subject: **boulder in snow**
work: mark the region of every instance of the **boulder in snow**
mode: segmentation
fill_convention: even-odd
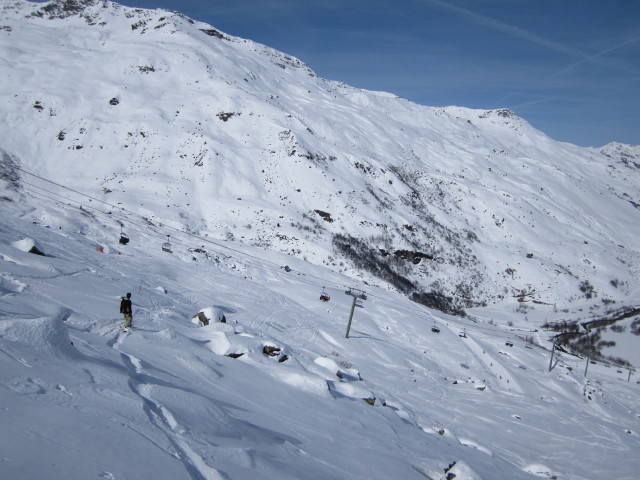
[[[280,354],[281,350],[280,348],[268,345],[263,346],[263,353],[268,356],[273,357],[277,356]]]
[[[192,322],[198,325],[202,326],[206,326],[213,322],[226,323],[226,318],[224,314],[221,309],[213,307],[209,307],[200,310],[197,314],[192,317]]]

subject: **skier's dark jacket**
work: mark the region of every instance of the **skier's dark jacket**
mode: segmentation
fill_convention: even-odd
[[[131,314],[132,312],[132,304],[130,299],[123,297],[122,298],[120,306],[120,313],[127,314]]]

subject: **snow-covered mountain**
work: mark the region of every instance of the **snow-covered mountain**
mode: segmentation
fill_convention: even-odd
[[[530,298],[562,308],[601,308],[603,301],[625,303],[638,283],[639,192],[638,148],[619,145],[590,150],[554,141],[508,110],[485,111],[420,106],[386,93],[364,91],[320,78],[299,60],[251,41],[238,39],[174,12],[131,9],[108,1],[64,1],[41,4],[11,0],[2,6],[2,102],[3,150],[27,169],[174,227],[280,251],[380,284],[376,277],[432,307],[454,312],[467,307],[505,302],[516,306],[517,295],[531,292]],[[131,203],[133,192],[144,200]],[[585,299],[585,284],[592,295]]]
[[[561,353],[559,364],[550,363],[550,329],[592,328],[590,348],[638,364],[639,263],[640,147],[616,144],[592,149],[556,142],[510,111],[423,107],[386,93],[365,91],[319,77],[299,60],[170,11],[133,9],[103,0],[70,0],[45,3],[9,0],[0,4],[0,127],[0,258],[2,263],[0,321],[2,432],[0,436],[0,476],[8,478],[289,478],[567,479],[636,478],[640,402],[630,372]],[[125,291],[134,291],[134,331],[123,335],[116,305]],[[356,297],[344,294],[349,287],[367,292],[355,310],[351,339],[343,338]],[[202,328],[190,318],[203,308],[216,318]],[[328,304],[317,300],[322,290],[332,298]],[[128,245],[117,243],[122,232],[129,236]],[[27,253],[35,245],[47,255]],[[612,328],[592,322],[614,320]]]

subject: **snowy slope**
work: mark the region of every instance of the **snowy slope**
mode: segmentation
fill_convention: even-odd
[[[521,340],[524,335],[545,335],[527,330],[524,323],[508,329],[432,313],[398,294],[359,283],[323,268],[278,253],[176,233],[139,222],[127,233],[138,240],[122,247],[110,222],[126,214],[105,214],[98,205],[81,208],[63,201],[17,203],[21,195],[5,188],[0,206],[0,260],[2,264],[0,322],[1,403],[0,470],[1,478],[76,478],[241,479],[264,478],[303,479],[522,479],[545,478],[572,479],[636,479],[640,406],[635,374],[628,383],[628,372],[593,364],[584,378],[585,361],[562,353],[549,373],[550,352]],[[128,291],[133,293],[134,328],[125,334],[118,310],[119,297]],[[367,289],[367,298],[355,312],[348,340],[345,335],[352,297],[343,294],[347,287]],[[224,314],[227,322],[200,327],[192,318],[200,310]],[[164,252],[152,242],[163,231],[172,232],[172,253]],[[323,284],[331,299],[327,304],[317,299]],[[35,243],[46,257],[25,252]],[[279,348],[274,358],[264,353],[264,346]]]
[[[70,0],[40,4],[9,0],[0,5],[0,126],[0,321],[1,403],[0,478],[27,478],[324,478],[576,479],[636,479],[639,408],[635,373],[559,352],[550,372],[550,333],[538,328],[545,322],[594,320],[610,311],[638,306],[638,228],[640,148],[616,144],[587,149],[554,141],[511,112],[423,107],[385,93],[364,91],[318,77],[299,60],[253,42],[235,38],[174,12],[130,9],[108,1]],[[640,365],[633,316],[602,336],[617,343],[603,351]],[[125,292],[133,292],[135,329],[124,333],[117,305]],[[200,327],[191,317],[203,309],[225,315],[227,322]],[[344,338],[352,302],[348,287],[367,291],[355,312],[349,339]],[[126,247],[117,243],[122,231],[131,239]],[[262,351],[265,346],[280,349],[273,358]],[[317,300],[323,290],[332,297],[328,304]],[[26,252],[35,244],[46,256]],[[169,238],[172,253],[160,250]]]

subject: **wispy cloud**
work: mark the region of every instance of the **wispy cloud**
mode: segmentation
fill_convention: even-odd
[[[494,18],[479,14],[471,10],[440,0],[422,0],[424,3],[448,10],[460,15],[477,24],[485,26],[504,33],[539,45],[555,51],[573,56],[582,58],[588,61],[590,57],[585,53],[552,41],[530,32],[519,27],[502,22]]]
[[[617,45],[603,50],[580,61],[572,64],[552,74],[541,79],[534,84],[531,84],[507,95],[499,99],[495,104],[500,104],[509,98],[523,93],[533,88],[537,85],[548,82],[570,72],[579,66],[586,63],[591,62],[600,57],[626,46],[636,42],[640,40],[640,35]],[[638,71],[625,68],[623,69],[629,73],[638,75]]]
[[[640,36],[636,36],[636,37],[615,46],[606,49],[602,51],[588,57],[563,69],[552,76],[555,77],[565,73],[585,63],[594,61],[597,58],[612,52],[626,46],[636,42],[640,40]],[[637,69],[635,70],[627,68],[621,68],[629,73],[635,74],[639,73]]]

